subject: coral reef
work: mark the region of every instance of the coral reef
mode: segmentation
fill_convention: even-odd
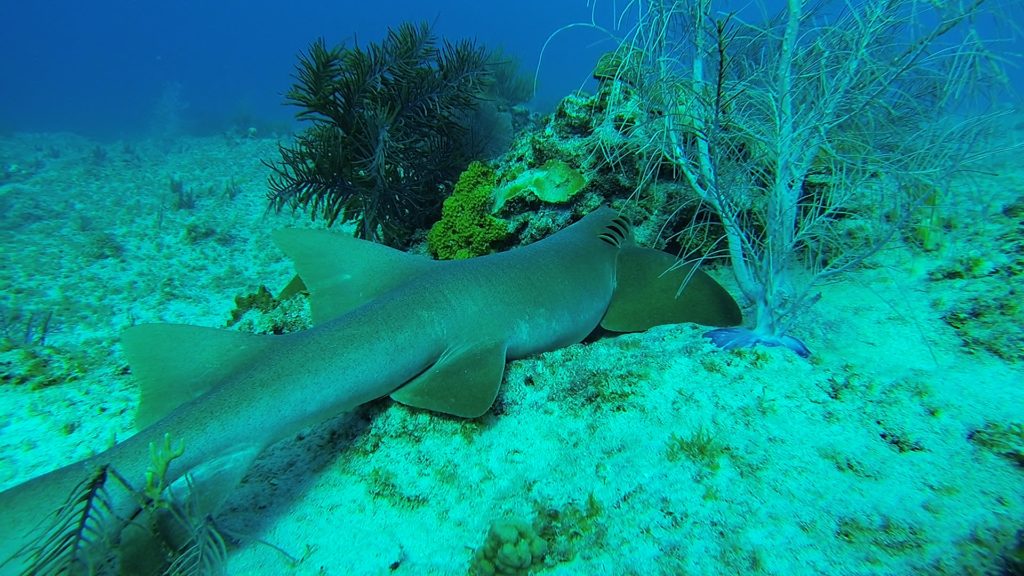
[[[474,112],[491,84],[491,64],[487,49],[467,41],[439,46],[428,25],[405,24],[389,31],[383,43],[361,48],[328,47],[319,39],[300,59],[296,83],[287,95],[288,102],[299,107],[298,118],[313,121],[292,146],[280,146],[280,162],[264,162],[271,168],[269,201],[273,208],[311,208],[311,217],[323,217],[328,223],[356,221],[358,237],[403,247],[417,228],[424,228],[436,219],[447,185],[486,148],[485,129],[470,125]]]
[[[427,237],[427,246],[432,255],[440,259],[465,259],[490,253],[497,249],[508,237],[508,223],[491,216],[496,178],[494,170],[479,162],[473,162],[460,177],[451,196],[444,201],[441,219],[430,228]]]
[[[1010,460],[1018,466],[1024,468],[1024,423],[1019,422],[1003,423],[989,422],[980,429],[975,431],[971,434],[970,439],[976,445]]]
[[[483,544],[475,553],[469,571],[471,576],[486,576],[501,575],[524,576],[530,573],[532,568],[543,564],[543,560],[547,552],[548,545],[528,523],[502,520],[492,524]]]
[[[545,203],[563,203],[568,201],[584,188],[586,180],[579,172],[561,160],[553,159],[547,162],[541,167],[525,171],[512,181],[494,191],[494,204],[493,211],[497,213],[511,199],[521,196],[530,195]]]

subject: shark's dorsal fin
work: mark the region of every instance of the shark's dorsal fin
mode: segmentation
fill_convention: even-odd
[[[425,257],[413,255],[379,244],[324,230],[300,229],[282,229],[274,231],[273,238],[278,247],[292,259],[299,276],[310,292],[311,311],[314,324],[319,324],[352,310],[431,268],[443,264]]]
[[[145,324],[131,327],[122,333],[122,342],[124,353],[141,388],[141,398],[136,420],[137,428],[141,429],[158,420],[182,404],[203,394],[226,378],[235,374],[246,365],[256,360],[265,350],[274,337],[180,324]]]
[[[433,366],[391,394],[391,398],[406,405],[466,418],[475,418],[482,415],[490,409],[496,397],[504,374],[507,347],[505,342],[481,342],[450,347]]]
[[[616,287],[609,307],[601,322],[601,328],[616,332],[640,332],[657,325],[690,322],[711,326],[734,326],[742,321],[741,311],[735,301],[722,286],[704,272],[693,269],[692,265],[671,269],[677,261],[671,254],[652,249],[635,247],[622,248],[618,256],[616,272]],[[685,284],[685,288],[679,294],[679,288]]]

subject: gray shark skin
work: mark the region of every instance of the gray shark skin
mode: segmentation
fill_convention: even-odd
[[[683,269],[664,274],[674,261],[672,255],[633,246],[629,224],[610,208],[601,208],[560,232],[534,244],[491,255],[460,261],[438,262],[325,231],[287,230],[275,233],[275,242],[295,260],[299,276],[309,289],[314,323],[312,329],[280,336],[256,335],[184,325],[140,325],[124,331],[124,350],[143,391],[138,418],[140,433],[102,453],[43,475],[0,494],[0,574],[19,574],[30,568],[30,554],[15,554],[31,543],[32,529],[56,511],[81,482],[106,465],[140,489],[150,462],[150,446],[161,444],[166,436],[184,442],[185,452],[168,467],[166,481],[187,481],[210,500],[200,512],[212,514],[264,448],[307,427],[386,395],[410,406],[473,419],[487,412],[497,395],[506,361],[579,343],[601,325],[609,331],[637,331],[659,324],[691,321],[720,327],[740,323],[740,310],[726,291],[701,271]],[[112,497],[112,512],[124,520],[138,513],[140,502],[127,493]],[[682,279],[689,281],[677,295]]]

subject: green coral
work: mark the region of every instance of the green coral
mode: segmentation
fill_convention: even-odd
[[[264,313],[268,313],[274,310],[279,304],[268,289],[264,286],[260,285],[256,292],[235,296],[235,307],[231,312],[231,318],[225,327],[231,327],[241,321],[245,314],[251,310],[255,310]]]
[[[404,509],[418,509],[428,504],[428,497],[410,490],[403,484],[395,472],[380,466],[372,468],[367,478],[367,489],[374,499],[384,500],[394,507]]]
[[[970,440],[976,445],[1008,459],[1019,466],[1024,467],[1024,423],[1019,422],[1005,423],[990,423],[971,434]]]
[[[555,564],[571,562],[577,555],[586,550],[602,549],[607,546],[607,531],[604,507],[592,492],[584,502],[571,501],[557,507],[538,502],[533,503],[537,511],[536,529],[541,538],[548,543],[548,552],[545,558],[546,565],[550,566]]]
[[[559,203],[566,202],[586,186],[586,181],[580,172],[574,169],[563,161],[555,159],[547,162],[541,167],[529,170],[521,174],[514,180],[495,191],[493,212],[500,210],[507,201],[515,197],[531,193],[544,203]]]
[[[633,86],[639,85],[642,80],[642,65],[644,54],[640,49],[626,45],[617,50],[605,53],[598,60],[592,75],[598,82],[621,81]]]
[[[55,346],[14,346],[8,341],[0,339],[0,384],[11,384],[19,386],[28,386],[33,391],[77,380],[84,371],[82,359],[79,355]]]
[[[446,260],[470,258],[490,253],[508,238],[509,232],[507,223],[490,215],[493,202],[492,192],[496,185],[495,171],[481,162],[473,162],[461,175],[451,196],[444,201],[441,219],[432,226],[427,236],[428,249],[435,257]]]
[[[917,553],[925,547],[926,541],[922,529],[915,525],[900,519],[883,516],[877,519],[871,519],[859,517],[843,517],[838,519],[836,531],[836,535],[840,540],[852,545],[873,550],[884,550],[892,554],[910,554]]]
[[[532,526],[524,522],[501,520],[492,524],[483,544],[475,553],[469,569],[469,574],[473,576],[514,575],[528,575],[532,568],[543,565],[548,546],[547,542],[540,536]]]
[[[671,462],[677,462],[683,460],[689,460],[709,470],[714,471],[718,470],[720,458],[728,452],[728,447],[716,438],[714,434],[703,426],[699,427],[687,437],[672,434],[666,449],[666,458]]]
[[[255,292],[235,295],[235,307],[231,312],[231,318],[226,322],[225,327],[234,327],[240,331],[261,334],[284,334],[311,328],[306,297],[299,297],[308,290],[297,276],[292,283],[281,292],[278,299],[262,284]]]
[[[173,505],[167,493],[168,484],[167,479],[167,472],[171,463],[184,454],[184,440],[179,440],[175,445],[169,433],[165,433],[161,444],[149,442],[150,464],[145,473],[146,483],[142,493],[154,508],[170,509]]]

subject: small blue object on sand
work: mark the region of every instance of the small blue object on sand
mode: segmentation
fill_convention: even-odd
[[[714,329],[703,334],[707,338],[724,350],[730,350],[761,345],[772,347],[782,346],[791,350],[801,357],[806,358],[810,356],[811,352],[801,340],[784,334],[779,336],[760,334],[747,328],[737,327]]]

